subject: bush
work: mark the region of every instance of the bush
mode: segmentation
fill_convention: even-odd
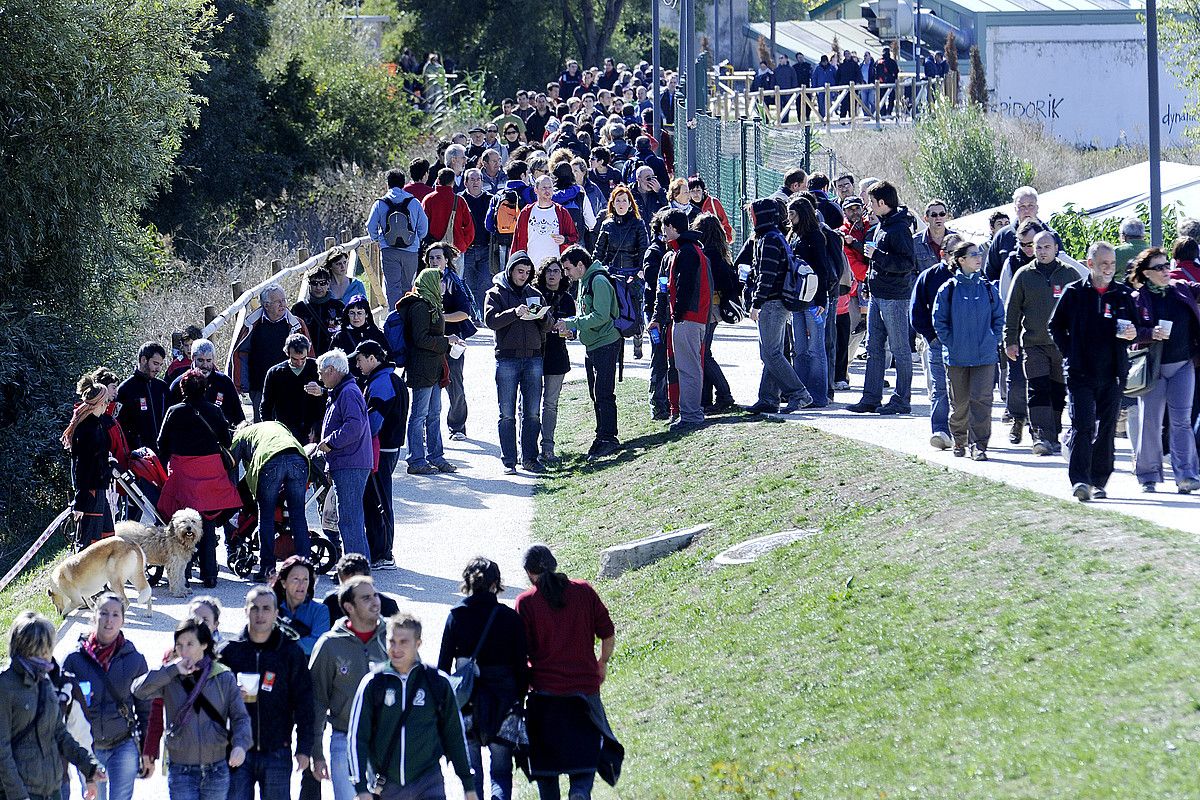
[[[995,135],[981,109],[974,105],[959,107],[946,102],[937,102],[914,126],[916,155],[905,163],[905,169],[920,195],[930,198],[937,197],[946,201],[953,216],[961,216],[1008,202],[1013,188],[1032,182],[1033,172],[1031,165],[1017,158],[1004,138]]]
[[[1082,262],[1091,243],[1103,240],[1115,245],[1119,243],[1119,228],[1122,218],[1112,217],[1101,220],[1094,219],[1069,204],[1066,210],[1052,215],[1048,223],[1062,238],[1064,252]],[[1175,239],[1179,220],[1182,215],[1180,206],[1172,205],[1163,208],[1162,216],[1163,238],[1170,253],[1170,243]],[[1146,203],[1136,205],[1136,214],[1146,225],[1148,232],[1150,227],[1149,208]]]

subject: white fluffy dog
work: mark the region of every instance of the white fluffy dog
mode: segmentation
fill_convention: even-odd
[[[144,553],[147,565],[163,566],[171,596],[182,597],[191,594],[186,585],[186,568],[196,550],[203,532],[201,516],[197,511],[190,509],[181,509],[174,514],[166,527],[149,526],[130,521],[118,523],[115,528],[116,536],[139,546]]]

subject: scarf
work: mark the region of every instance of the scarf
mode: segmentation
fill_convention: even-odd
[[[1143,285],[1151,292],[1160,296],[1165,296],[1170,285],[1171,284],[1167,284],[1160,286],[1148,280],[1146,280]]]
[[[50,659],[46,659],[29,656],[25,657],[17,656],[13,660],[17,663],[38,681],[46,677],[53,667],[53,663]]]
[[[86,397],[74,406],[71,419],[60,440],[64,449],[70,451],[72,447],[71,442],[74,432],[82,421],[95,411],[97,404],[105,401],[108,392],[97,386],[90,397]]]
[[[187,721],[189,715],[194,710],[194,706],[204,687],[211,672],[213,662],[210,657],[205,656],[198,663],[200,674],[194,687],[181,707],[172,725],[172,730],[176,729]]]
[[[106,646],[100,644],[94,633],[88,636],[82,643],[82,648],[107,672],[113,657],[123,647],[125,640],[123,632],[119,632],[113,642]]]
[[[440,318],[443,313],[442,294],[442,276],[437,268],[425,268],[418,274],[411,293],[416,295],[430,304],[433,310],[435,320]]]

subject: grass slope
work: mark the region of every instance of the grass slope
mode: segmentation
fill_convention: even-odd
[[[708,797],[1165,798],[1200,796],[1195,760],[1200,751],[1196,573],[1200,548],[1180,533],[1025,492],[795,425],[731,418],[684,439],[673,439],[647,419],[643,383],[627,380],[620,386],[621,432],[631,449],[598,467],[582,461],[593,425],[585,388],[576,382],[565,390],[559,431],[567,467],[546,479],[537,494],[534,536],[551,544],[572,576],[593,577],[603,547],[663,530],[712,521],[716,527],[691,549],[598,587],[615,617],[619,642],[604,691],[608,712],[629,753],[619,793],[622,798]],[[710,561],[724,547],[751,537],[796,527],[814,529],[817,534],[748,566],[715,568]]]
[[[56,627],[62,622],[62,618],[55,609],[47,593],[49,585],[49,572],[67,552],[64,548],[61,539],[55,538],[50,540],[29,565],[0,594],[0,660],[8,659],[9,631],[13,621],[21,611],[31,610],[46,616]]]

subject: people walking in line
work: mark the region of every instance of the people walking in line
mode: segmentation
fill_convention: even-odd
[[[389,309],[394,308],[396,303],[411,287],[418,270],[420,245],[429,234],[427,217],[420,196],[415,196],[405,184],[406,175],[402,169],[397,168],[388,171],[386,178],[388,187],[386,194],[373,204],[367,224],[368,234],[380,245],[385,292]],[[425,161],[422,168],[427,172],[429,166]],[[425,193],[433,191],[426,185]],[[414,180],[422,176],[414,175]]]
[[[938,339],[933,319],[934,302],[941,287],[960,271],[952,254],[963,241],[957,234],[947,234],[939,244],[939,259],[919,274],[915,283],[910,306],[910,322],[914,330],[926,340],[922,361],[930,402],[931,436],[930,445],[943,451],[953,445],[948,422],[950,410],[947,385],[947,372],[944,357],[944,344]]]

